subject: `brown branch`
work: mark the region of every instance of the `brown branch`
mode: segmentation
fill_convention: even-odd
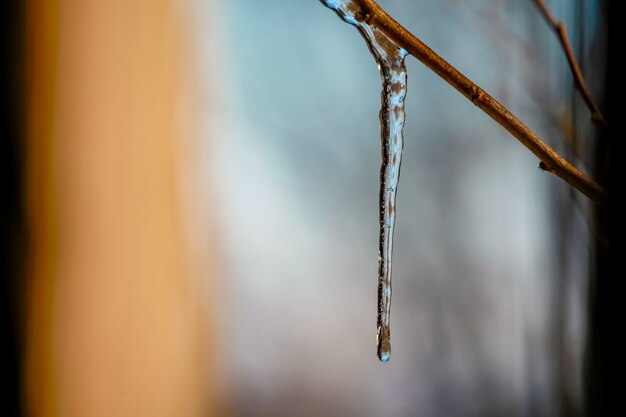
[[[593,99],[572,48],[568,38],[565,24],[557,20],[543,0],[533,0],[547,23],[556,34],[561,44],[565,54],[576,85],[582,95],[585,102],[591,112],[592,121],[598,125],[606,125],[606,122],[601,111]]]
[[[354,3],[360,7],[362,20],[377,27],[398,45],[403,48],[437,74],[503,127],[540,159],[540,168],[556,175],[578,190],[596,203],[603,204],[606,198],[606,190],[566,160],[557,153],[505,107],[442,58],[385,12],[374,0],[354,0]]]

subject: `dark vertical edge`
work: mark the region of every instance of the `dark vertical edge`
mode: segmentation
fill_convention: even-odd
[[[0,375],[2,382],[2,416],[21,416],[21,367],[23,276],[25,269],[25,222],[23,198],[23,181],[24,107],[24,7],[23,2],[18,0],[5,0],[0,9],[0,110],[0,291],[2,299],[0,303],[1,364]]]
[[[598,237],[595,243],[594,260],[589,296],[588,338],[585,369],[586,415],[592,417],[615,416],[622,407],[621,392],[624,386],[623,359],[626,352],[623,339],[624,323],[622,318],[625,303],[618,298],[624,296],[622,283],[626,278],[623,263],[626,257],[620,249],[624,234],[624,179],[626,175],[626,165],[622,160],[626,135],[620,125],[625,97],[622,65],[623,41],[626,37],[626,26],[623,21],[623,2],[619,0],[604,1],[607,27],[607,59],[605,85],[604,106],[608,127],[602,129],[595,147],[595,177],[602,183],[608,186],[609,195],[607,207],[596,207],[594,218]]]

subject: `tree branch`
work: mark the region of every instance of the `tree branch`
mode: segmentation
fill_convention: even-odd
[[[583,75],[568,38],[565,24],[557,20],[543,0],[533,0],[547,23],[556,34],[561,44],[564,51],[576,85],[582,95],[585,102],[591,113],[592,121],[598,125],[607,125],[602,113],[594,101]]]
[[[606,190],[562,157],[532,131],[506,108],[481,88],[447,62],[385,12],[374,0],[354,0],[354,3],[360,7],[362,20],[375,26],[382,31],[399,46],[403,48],[437,74],[503,127],[540,159],[540,168],[559,177],[578,190],[596,203],[603,204],[606,198]]]

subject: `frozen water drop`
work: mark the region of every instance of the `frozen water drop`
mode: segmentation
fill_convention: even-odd
[[[385,325],[379,325],[377,333],[377,355],[380,361],[384,362],[388,362],[390,360],[391,354],[390,340],[389,327]]]

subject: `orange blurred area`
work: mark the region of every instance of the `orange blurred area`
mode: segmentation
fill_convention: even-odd
[[[27,310],[24,364],[26,412],[32,416],[197,416],[218,415],[212,315],[209,309],[214,268],[208,256],[189,249],[198,235],[210,236],[210,214],[195,215],[204,203],[180,186],[181,175],[193,183],[193,156],[197,138],[193,113],[178,110],[193,98],[188,92],[192,58],[188,51],[191,42],[185,28],[186,10],[181,2],[166,0],[124,1],[28,0],[26,6],[26,86],[27,102],[26,187],[29,257],[26,288]],[[189,218],[205,218],[195,236],[190,236]],[[202,243],[207,255],[212,252],[208,241]]]

